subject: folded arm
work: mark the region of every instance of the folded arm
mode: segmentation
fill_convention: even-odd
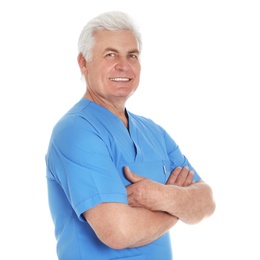
[[[203,219],[212,215],[215,209],[215,203],[213,197],[212,191],[209,185],[202,181],[192,182],[193,172],[186,167],[182,168],[176,168],[172,173],[166,185],[161,184],[139,176],[131,171],[127,166],[125,169],[125,176],[134,184],[127,186],[129,205],[136,207],[146,208],[153,211],[163,211],[175,216],[185,223],[190,224],[194,224],[199,222]]]
[[[193,172],[188,170],[188,168],[176,168],[172,173],[166,185],[161,184],[139,176],[130,171],[129,167],[125,167],[125,176],[133,183],[127,187],[129,204],[117,203],[102,203],[94,207],[83,213],[85,218],[101,241],[108,246],[115,249],[121,249],[142,246],[150,243],[159,238],[175,225],[179,219],[184,222],[192,224],[197,222],[210,215],[214,212],[215,206],[213,199],[212,192],[209,186],[201,181],[196,183],[192,182]]]
[[[85,212],[83,215],[101,241],[108,246],[115,249],[119,249],[142,246],[152,242],[161,236],[177,223],[178,218],[165,212],[154,212],[144,208],[132,207],[126,204],[120,203],[102,203]]]

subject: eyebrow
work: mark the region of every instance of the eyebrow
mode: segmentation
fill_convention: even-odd
[[[116,49],[108,47],[108,48],[105,49],[105,53],[106,52],[110,51],[118,53],[120,52]],[[140,51],[137,49],[133,49],[127,52],[129,53],[133,53],[140,54]]]

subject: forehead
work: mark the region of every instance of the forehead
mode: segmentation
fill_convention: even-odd
[[[129,30],[119,30],[115,31],[103,30],[99,30],[101,31],[97,31],[94,33],[95,41],[94,49],[95,49],[103,50],[111,48],[115,49],[128,51],[133,50],[139,51],[139,49],[138,42],[133,32]]]

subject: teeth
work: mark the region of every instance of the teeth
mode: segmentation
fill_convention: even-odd
[[[110,78],[110,80],[115,81],[128,81],[131,79],[127,78]]]

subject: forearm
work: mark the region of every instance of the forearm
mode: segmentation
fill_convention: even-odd
[[[156,201],[160,201],[160,204],[155,201],[152,210],[158,210],[165,211],[172,215],[176,216],[182,221],[188,224],[194,224],[199,222],[206,217],[212,215],[215,209],[215,203],[213,197],[211,188],[206,184],[201,181],[190,185],[186,187],[182,187],[174,185],[165,185],[161,194],[162,199]]]
[[[133,208],[134,212],[132,216],[129,220],[132,222],[131,225],[126,226],[131,229],[128,232],[128,236],[133,241],[129,242],[129,247],[136,247],[145,245],[150,243],[162,236],[164,234],[172,227],[178,222],[178,218],[169,214],[165,212],[153,211],[148,210],[144,208]]]
[[[119,249],[131,247],[136,247],[146,245],[160,237],[168,231],[173,226],[177,223],[179,219],[165,212],[154,212],[144,208],[140,208],[130,207],[129,205],[118,203],[102,203],[84,213],[85,218],[91,226],[98,237],[103,243],[115,249]]]
[[[182,168],[178,167],[174,169],[167,182],[166,185],[141,177],[134,173],[126,166],[125,171],[126,177],[133,183],[127,187],[129,206],[144,208],[154,211],[166,212],[178,218],[182,221],[188,224],[194,224],[199,222],[204,218],[210,216],[215,211],[215,205],[211,188],[205,183],[201,181],[195,183],[192,181],[193,177],[193,172],[187,167]]]

